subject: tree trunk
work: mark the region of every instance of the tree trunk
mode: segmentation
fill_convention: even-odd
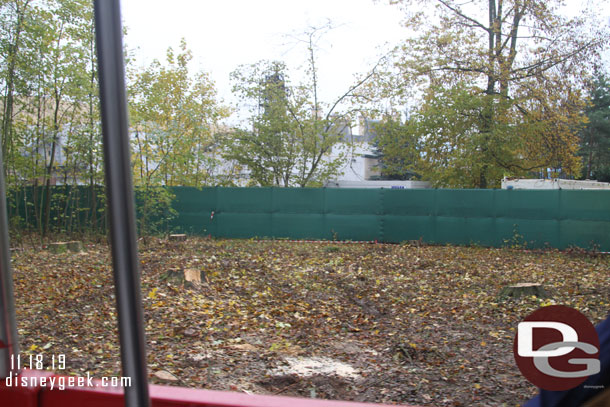
[[[508,286],[503,288],[498,296],[500,299],[517,298],[528,296],[535,296],[539,298],[547,298],[549,295],[544,289],[542,285],[537,283],[520,283]]]
[[[59,113],[61,102],[61,92],[56,89],[55,92],[55,100],[53,124],[53,139],[51,147],[51,152],[46,173],[45,201],[44,214],[44,221],[42,234],[43,238],[47,235],[49,227],[50,217],[50,188],[51,178],[53,174],[53,167],[55,163],[55,155],[59,138]]]
[[[56,150],[57,140],[57,134],[55,134],[52,144],[50,161],[46,172],[46,180],[44,196],[44,219],[42,233],[43,238],[47,235],[49,227],[50,211],[50,191],[52,172],[53,167],[54,163],[54,158]]]
[[[24,15],[29,2],[29,0],[24,3],[21,9],[18,1],[15,2],[17,17],[14,38],[14,42],[8,45],[8,55],[5,57],[8,62],[8,67],[6,81],[6,92],[4,100],[2,128],[2,155],[4,159],[3,163],[4,167],[3,170],[6,178],[7,174],[7,170],[12,144],[12,133],[13,129],[12,122],[14,98],[15,76],[17,56],[19,51],[21,34],[23,26]]]

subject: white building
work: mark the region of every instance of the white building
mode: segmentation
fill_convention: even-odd
[[[505,177],[501,183],[501,189],[531,189],[544,190],[565,189],[588,190],[610,190],[610,183],[601,182],[589,180],[576,180],[554,179],[514,179]]]
[[[354,134],[350,126],[342,131],[345,142],[334,146],[331,155],[331,160],[343,154],[347,157],[345,163],[341,169],[342,174],[336,178],[326,181],[325,186],[331,188],[384,188],[401,189],[430,188],[431,184],[426,181],[400,180],[379,180],[380,172],[378,154],[374,146],[376,135],[374,125],[379,121],[361,118],[358,127],[358,134]]]

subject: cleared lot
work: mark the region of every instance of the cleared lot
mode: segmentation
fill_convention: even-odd
[[[376,402],[433,405],[516,405],[536,392],[519,373],[511,355],[515,327],[524,316],[543,305],[555,303],[575,307],[597,324],[610,311],[610,256],[583,253],[466,247],[317,243],[293,243],[284,241],[216,240],[190,238],[187,242],[150,241],[141,245],[143,297],[151,381],[191,387]],[[109,250],[105,244],[88,244],[85,253],[54,254],[29,246],[13,254],[18,323],[23,355],[45,355],[45,367],[50,367],[53,355],[66,354],[66,374],[105,376],[120,375],[119,351]],[[547,300],[530,296],[513,301],[497,298],[503,286],[524,282],[541,282],[551,296]],[[201,286],[188,288],[162,279],[169,270],[179,271],[185,269],[204,270],[206,278]]]

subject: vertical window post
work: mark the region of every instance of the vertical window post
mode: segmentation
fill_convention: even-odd
[[[15,357],[19,355],[19,348],[15,315],[13,288],[12,272],[10,264],[10,253],[5,183],[4,176],[2,152],[0,150],[0,378],[4,378],[16,372],[11,363],[11,356],[15,354]]]
[[[136,231],[129,142],[127,104],[125,86],[122,32],[119,0],[94,0],[94,5],[103,141],[107,200],[110,219],[110,235],[117,306],[123,375],[131,378],[132,386],[125,388],[125,405],[129,407],[148,407],[150,403],[148,389],[145,344],[141,303],[140,276],[137,250]]]

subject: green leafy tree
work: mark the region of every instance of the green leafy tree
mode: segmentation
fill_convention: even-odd
[[[381,174],[380,178],[388,180],[407,180],[421,177],[417,172],[417,168],[420,163],[420,150],[417,137],[411,120],[402,121],[399,114],[394,115],[385,115],[379,123],[374,126],[376,135],[374,142],[375,151],[378,156],[379,165],[378,166]]]
[[[0,3],[0,13],[3,17],[0,27],[0,45],[8,57],[0,62],[0,75],[4,92],[2,116],[2,147],[5,154],[5,173],[10,191],[16,194],[22,188],[24,198],[27,185],[42,186],[44,191],[34,188],[33,202],[26,202],[34,207],[33,213],[38,229],[45,235],[49,230],[51,218],[59,229],[78,227],[73,221],[77,218],[67,215],[67,205],[76,198],[70,192],[62,201],[63,209],[56,205],[53,216],[51,185],[56,182],[75,185],[84,179],[85,157],[89,157],[91,180],[99,180],[98,152],[99,138],[94,55],[92,4],[84,0],[64,0],[42,1],[11,0]]]
[[[50,10],[42,9],[48,35],[46,54],[39,68],[42,74],[43,92],[44,92],[43,105],[45,119],[42,142],[44,153],[45,171],[43,176],[44,190],[41,211],[43,237],[48,232],[51,218],[51,186],[52,178],[60,178],[63,169],[63,183],[67,185],[70,174],[74,185],[78,182],[77,173],[68,171],[72,149],[85,125],[86,111],[82,108],[85,101],[83,90],[88,88],[90,75],[87,54],[91,47],[92,7],[90,3],[84,0],[56,0]],[[63,149],[64,161],[59,169],[57,161],[59,149]],[[71,197],[67,196],[64,200],[69,203]]]
[[[439,186],[466,188],[480,187],[481,179],[489,180],[500,179],[506,169],[498,165],[490,165],[490,155],[497,162],[510,162],[516,153],[515,142],[520,140],[511,124],[497,120],[489,124],[480,120],[486,109],[486,97],[476,89],[462,84],[450,88],[430,89],[421,108],[411,118],[410,127],[418,140],[420,158],[416,167],[428,180]],[[486,140],[492,133],[493,140]],[[485,148],[480,147],[484,144]]]
[[[0,0],[0,118],[1,144],[4,155],[4,170],[11,199],[11,216],[22,215],[26,224],[34,225],[43,236],[55,231],[73,233],[87,226],[97,231],[102,229],[103,215],[103,174],[93,15],[91,0]],[[216,134],[220,128],[219,121],[228,115],[228,110],[217,103],[214,85],[205,72],[193,73],[187,69],[191,56],[183,40],[179,52],[168,51],[166,64],[155,62],[145,69],[135,72],[129,94],[134,138],[133,142],[135,181],[140,201],[145,203],[141,231],[154,231],[153,219],[172,214],[169,205],[172,195],[160,186],[183,185],[200,186],[218,184],[218,142]],[[84,185],[88,185],[88,197],[85,203],[78,191]],[[128,65],[129,73],[135,71]]]
[[[610,182],[610,83],[607,76],[600,72],[598,72],[592,83],[589,98],[590,103],[586,111],[588,121],[581,133],[581,145],[580,154],[583,160],[583,178],[594,179],[599,181]]]
[[[452,0],[433,0],[421,2],[405,0],[396,2],[407,12],[406,26],[417,34],[396,49],[388,73],[384,78],[383,96],[390,96],[403,103],[412,102],[414,98],[424,98],[417,118],[419,135],[424,138],[424,157],[436,157],[435,162],[446,163],[448,173],[455,164],[455,174],[440,177],[448,186],[465,185],[484,188],[498,185],[501,175],[520,175],[552,168],[565,175],[573,175],[579,171],[579,161],[576,156],[578,141],[577,133],[584,120],[582,113],[581,78],[589,76],[596,56],[609,43],[607,33],[586,16],[568,18],[562,15],[560,2],[507,0],[489,0],[464,3]],[[450,115],[459,121],[454,125],[449,124],[442,115]],[[440,178],[427,170],[422,175],[427,179]],[[469,182],[452,183],[466,174]],[[444,145],[448,138],[456,141],[451,148]],[[446,127],[436,128],[421,129],[426,124]],[[449,154],[444,160],[436,154]],[[464,155],[463,159],[456,159],[451,156]],[[464,99],[467,93],[472,100]],[[431,164],[427,169],[435,171]]]
[[[481,120],[488,106],[487,96],[477,87],[459,83],[451,88],[439,87],[429,88],[425,94],[422,105],[411,115],[405,124],[384,129],[379,132],[379,147],[383,154],[382,162],[389,166],[388,170],[399,174],[412,172],[440,187],[478,188],[482,179],[499,181],[505,175],[526,175],[540,168],[557,167],[563,170],[579,168],[576,155],[577,145],[572,136],[572,123],[581,123],[580,112],[570,108],[571,112],[565,112],[561,106],[553,106],[541,111],[533,110],[526,116],[512,115],[505,112],[515,106],[509,99],[496,99],[494,106],[495,112],[501,112],[491,124]],[[561,117],[564,113],[578,115],[571,123]]]
[[[228,115],[228,110],[217,102],[214,84],[206,73],[202,72],[191,75],[188,64],[193,56],[182,39],[179,53],[175,53],[172,48],[168,48],[165,65],[155,60],[149,67],[135,74],[130,90],[130,112],[133,137],[132,141],[136,194],[140,205],[139,214],[140,234],[159,233],[175,213],[170,206],[174,196],[167,186],[203,186],[216,184],[214,172],[218,162],[213,153],[216,144],[215,135],[219,127],[219,120]]]
[[[16,121],[17,112],[21,109],[24,102],[19,96],[28,92],[28,80],[35,73],[30,64],[32,60],[32,49],[36,42],[34,34],[40,27],[40,14],[31,0],[13,0],[0,2],[0,46],[3,57],[0,61],[0,78],[2,85],[2,115],[1,119],[2,143],[2,152],[4,159],[4,166],[5,178],[9,175],[8,163],[10,163],[15,149],[20,144],[15,132],[19,125]]]
[[[188,65],[192,57],[183,39],[178,55],[169,47],[165,66],[156,60],[147,68],[136,74],[130,89],[131,124],[134,135],[133,139],[135,183],[146,185],[165,185],[200,186],[214,184],[212,168],[217,164],[210,152],[215,143],[214,136],[219,127],[219,120],[228,115],[228,110],[220,105],[216,99],[216,92],[213,82],[204,71],[191,76]]]
[[[252,130],[236,129],[229,133],[224,145],[226,159],[235,161],[249,169],[251,180],[262,186],[278,185],[289,186],[294,177],[295,168],[302,143],[297,134],[296,123],[290,115],[290,111],[296,111],[288,94],[290,85],[285,66],[282,62],[263,62],[243,68],[231,74],[235,82],[234,91],[238,93],[244,101],[255,103],[251,107]]]
[[[316,57],[317,43],[325,32],[332,27],[328,25],[323,27],[312,27],[298,40],[306,46],[307,56],[304,81],[297,84],[291,82],[289,73],[284,63],[277,61],[262,61],[253,65],[241,66],[231,74],[234,84],[233,90],[240,98],[243,105],[249,108],[251,128],[238,129],[227,135],[224,142],[226,158],[237,162],[248,169],[252,183],[263,186],[320,186],[327,180],[339,175],[347,157],[348,148],[338,149],[339,142],[349,142],[342,137],[346,124],[350,122],[353,111],[344,107],[345,103],[373,76],[372,72],[367,74],[344,93],[328,104],[320,100],[318,64]]]

